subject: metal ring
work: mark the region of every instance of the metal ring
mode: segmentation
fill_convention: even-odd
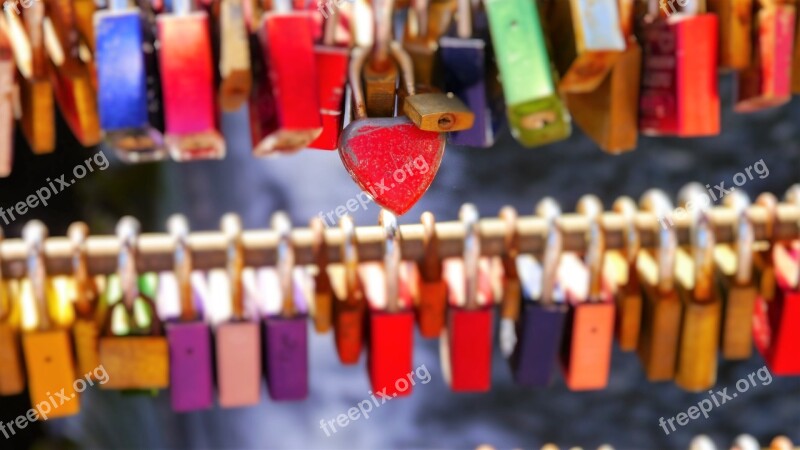
[[[767,210],[767,219],[765,222],[765,229],[767,237],[772,240],[774,236],[774,230],[777,219],[777,209],[778,201],[774,194],[766,192],[759,195],[756,199],[755,204],[759,205]]]
[[[122,288],[123,296],[122,300],[128,313],[132,315],[134,303],[139,294],[137,280],[138,275],[136,266],[138,246],[138,238],[140,231],[140,225],[137,219],[131,216],[124,216],[119,221],[116,228],[116,234],[120,242],[120,250],[118,262],[118,275]]]
[[[633,263],[641,247],[641,243],[638,231],[635,222],[635,217],[637,210],[636,202],[630,197],[624,196],[617,199],[612,206],[613,210],[624,217],[626,224],[626,231],[624,239],[624,243],[626,251],[626,257],[629,263]]]
[[[478,300],[478,281],[479,261],[481,253],[480,240],[480,234],[478,226],[479,218],[479,214],[476,207],[472,204],[467,203],[462,206],[459,212],[459,218],[465,229],[465,237],[463,242],[464,248],[463,257],[465,280],[465,307],[469,309],[474,309],[479,307]]]
[[[95,307],[94,301],[97,297],[97,290],[88,268],[87,242],[89,235],[89,229],[87,224],[83,222],[75,222],[70,225],[67,231],[67,235],[72,244],[73,252],[73,275],[76,285],[76,299],[74,303],[74,308],[78,317],[89,318],[93,315]]]
[[[36,305],[37,313],[39,324],[39,329],[48,330],[51,326],[51,320],[48,309],[45,286],[46,280],[46,266],[44,250],[44,243],[48,236],[48,230],[45,224],[38,220],[32,220],[23,227],[22,236],[28,247],[27,273],[31,283]]]
[[[658,236],[658,247],[656,255],[658,270],[658,287],[661,292],[667,292],[672,290],[674,285],[674,278],[677,244],[677,237],[676,232],[673,226],[662,223]],[[658,189],[650,189],[643,194],[640,200],[640,208],[645,211],[649,212],[657,217],[663,217],[671,216],[674,210],[671,202],[664,192]]]
[[[442,279],[442,266],[439,255],[439,241],[436,226],[435,216],[430,212],[424,212],[420,218],[420,222],[423,228],[423,255],[422,262],[420,267],[422,275],[426,281],[438,281]]]
[[[178,285],[179,297],[181,308],[181,319],[185,321],[196,320],[196,314],[192,294],[191,275],[193,266],[191,249],[188,243],[190,228],[186,217],[180,214],[174,214],[167,219],[167,229],[174,241],[175,246],[174,259],[174,273]]]
[[[601,200],[595,195],[584,195],[580,199],[576,208],[578,212],[586,217],[589,221],[588,238],[587,236],[588,243],[585,260],[589,273],[589,284],[588,299],[592,301],[600,300],[602,293],[602,281],[603,261],[605,249],[605,238],[600,220],[603,210],[603,205]]]
[[[558,228],[557,220],[561,213],[561,209],[556,200],[550,197],[544,197],[537,205],[535,209],[536,215],[546,220],[548,227],[547,236],[542,261],[542,280],[541,303],[544,305],[549,305],[555,302],[554,296],[557,282],[558,267],[560,262],[563,246],[561,229]]]
[[[272,214],[271,225],[274,231],[278,234],[277,257],[276,267],[281,288],[282,302],[281,314],[285,317],[293,317],[296,313],[296,309],[294,301],[293,271],[295,264],[295,254],[291,239],[292,224],[288,215],[282,211]]]
[[[748,208],[750,204],[749,196],[742,190],[737,190],[725,197],[723,204],[734,211],[738,217],[735,236],[736,242],[735,246],[737,266],[736,267],[735,279],[738,284],[749,284],[752,278],[753,249],[755,238],[754,226],[748,215]]]
[[[379,224],[383,227],[384,235],[384,268],[386,276],[386,287],[387,311],[391,312],[395,312],[400,309],[399,300],[399,277],[400,265],[402,260],[401,249],[402,243],[396,216],[384,208],[380,210],[379,217]]]
[[[242,274],[244,267],[244,251],[242,241],[242,225],[240,217],[236,214],[228,213],[221,218],[220,226],[222,231],[225,236],[227,245],[227,273],[229,282],[232,307],[232,319],[237,320],[243,319],[244,315],[244,301],[242,283]]]

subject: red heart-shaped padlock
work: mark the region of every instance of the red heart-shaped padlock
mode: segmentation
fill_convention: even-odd
[[[420,130],[406,116],[392,118],[367,118],[351,122],[343,132],[340,139],[339,153],[344,164],[353,179],[361,189],[370,194],[376,203],[398,215],[406,213],[422,196],[431,184],[438,170],[443,156],[445,145],[444,134]]]

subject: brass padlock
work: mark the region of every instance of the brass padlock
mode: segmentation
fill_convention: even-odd
[[[753,0],[707,0],[707,6],[709,11],[717,15],[719,23],[719,59],[718,64],[721,69],[732,70],[742,70],[751,65],[752,51],[753,2]]]
[[[243,13],[244,7],[244,0],[224,0],[215,3],[220,11],[215,15],[219,25],[219,70],[221,79],[218,96],[220,107],[227,112],[235,112],[248,100],[252,86],[251,59],[249,44],[249,38]]]
[[[98,313],[99,294],[96,283],[89,272],[86,246],[86,242],[89,234],[88,226],[80,221],[72,224],[68,230],[68,235],[73,245],[73,279],[75,287],[75,299],[73,303],[75,312],[75,321],[73,325],[73,337],[75,345],[78,374],[91,374],[100,364],[98,351],[100,327]]]
[[[0,275],[0,368],[0,396],[17,395],[25,389],[25,379],[22,362],[22,357],[19,336],[19,325],[21,309],[18,290],[12,290],[8,280],[3,280]],[[0,228],[0,243],[4,234]]]
[[[637,262],[637,272],[642,288],[643,299],[641,329],[638,347],[638,354],[644,368],[648,381],[666,381],[674,378],[677,353],[681,327],[682,305],[674,285],[675,265],[675,257],[677,246],[677,237],[675,229],[663,226],[658,233],[657,249],[653,252],[640,252]],[[655,190],[646,191],[640,202],[641,209],[659,216],[672,213],[672,204],[663,192]]]
[[[381,0],[372,2],[374,22],[374,40],[371,53],[368,61],[364,66],[362,74],[366,99],[367,115],[371,117],[390,117],[394,116],[396,87],[398,76],[398,69],[390,54],[390,44],[392,40],[392,15],[394,0]],[[354,7],[358,8],[364,4],[358,1]],[[351,80],[352,83],[358,80]]]
[[[117,235],[121,240],[117,280],[120,284],[121,297],[113,300],[107,310],[103,324],[99,347],[100,361],[108,373],[108,382],[101,386],[105,389],[155,389],[166,388],[169,384],[169,358],[167,341],[163,334],[161,322],[157,315],[153,299],[142,291],[137,284],[137,262],[139,223],[135,218],[129,216],[121,218],[117,226]],[[137,306],[146,308],[144,313],[149,316],[149,324],[142,326],[137,323],[135,311]],[[121,306],[127,323],[119,321],[114,313]],[[121,328],[125,330],[119,334],[115,328]]]
[[[517,269],[517,257],[519,254],[519,234],[517,230],[517,212],[512,206],[506,206],[501,209],[499,215],[504,222],[506,227],[505,243],[504,248],[507,250],[501,259],[503,268],[501,311],[500,315],[502,319],[506,319],[516,322],[518,321],[522,304],[522,290],[520,278]]]
[[[32,405],[38,410],[39,414],[49,417],[63,417],[77,414],[81,408],[77,392],[73,384],[76,377],[72,348],[69,332],[50,315],[52,311],[48,304],[54,293],[46,272],[44,253],[44,242],[47,236],[47,228],[42,222],[35,220],[26,224],[23,230],[23,237],[29,247],[28,264],[28,279],[23,282],[22,295],[32,297],[35,303],[36,319],[23,321],[27,326],[22,339],[28,378],[28,388]],[[58,398],[58,403],[51,406],[51,398],[55,394]]]
[[[634,216],[637,209],[634,201],[628,197],[621,197],[615,201],[613,207],[614,211],[624,216],[626,221],[626,227],[624,236],[625,248],[623,252],[608,252],[605,265],[610,269],[610,276],[614,277],[617,288],[615,295],[617,309],[616,326],[616,336],[620,349],[624,351],[636,351],[641,330],[642,306],[643,302],[641,288],[636,271],[636,263],[640,247],[638,233],[634,221]]]
[[[460,131],[472,128],[475,117],[474,113],[459,99],[451,93],[432,92],[418,94],[406,97],[403,104],[403,111],[420,129],[428,131],[445,132]]]
[[[313,320],[317,333],[326,333],[331,329],[332,319],[333,295],[330,277],[327,272],[328,261],[327,248],[325,234],[325,225],[322,220],[318,218],[314,218],[309,225],[314,235],[313,251],[315,256],[316,264],[315,287],[313,307]]]

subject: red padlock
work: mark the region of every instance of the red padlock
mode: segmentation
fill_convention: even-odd
[[[359,274],[364,285],[369,307],[368,335],[369,334],[368,368],[373,392],[394,397],[408,395],[412,392],[413,329],[414,323],[413,303],[408,281],[410,266],[402,262],[400,248],[402,244],[396,217],[384,209],[380,212],[380,222],[385,231],[384,264],[376,263],[362,264],[359,268]]]
[[[480,240],[477,209],[472,205],[467,203],[461,207],[460,217],[466,228],[463,259],[457,258],[450,258],[444,261],[444,272],[448,287],[449,307],[447,329],[442,333],[440,353],[442,367],[445,379],[453,391],[462,392],[484,392],[489,390],[491,386],[492,341],[494,316],[493,298],[489,276],[489,261],[480,259]]]
[[[717,77],[718,21],[716,15],[701,13],[698,0],[692,0],[684,12],[676,12],[668,18],[659,17],[656,1],[649,1],[650,11],[644,24],[643,47],[645,52],[640,100],[640,131],[647,135],[667,135],[690,137],[718,135],[720,131],[720,106]]]
[[[259,157],[282,151],[294,151],[306,147],[319,136],[322,130],[318,89],[317,67],[314,52],[312,22],[309,11],[291,11],[291,3],[286,0],[279,0],[275,2],[275,10],[264,14],[260,33],[262,50],[268,73],[269,81],[257,80],[265,89],[267,84],[271,85],[275,109],[272,123],[264,123],[255,131],[253,153]],[[268,119],[269,115],[260,119]]]
[[[340,135],[342,128],[342,120],[343,96],[347,79],[349,48],[335,45],[335,35],[338,24],[338,9],[334,6],[330,17],[325,21],[323,39],[322,43],[314,46],[315,61],[317,66],[317,75],[320,113],[322,124],[322,133],[310,144],[311,148],[330,150],[338,149]]]

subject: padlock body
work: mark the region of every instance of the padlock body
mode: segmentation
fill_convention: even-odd
[[[444,280],[434,281],[425,281],[423,277],[419,277],[419,302],[416,309],[418,327],[422,336],[426,338],[438,338],[441,334],[446,322],[447,304],[447,285]]]
[[[182,322],[168,323],[166,327],[167,339],[169,344],[170,366],[170,392],[173,411],[183,412],[207,409],[213,407],[213,372],[210,328],[204,322]]]
[[[645,53],[640,101],[640,114],[639,129],[644,135],[671,135],[683,137],[710,136],[720,133],[720,108],[716,65],[717,45],[717,17],[711,14],[701,14],[675,23],[668,23],[664,20],[657,20],[645,27],[643,46]]]
[[[413,354],[413,335],[414,315],[412,311],[390,312],[372,310],[369,316],[369,342],[368,365],[371,384],[373,392],[382,392],[386,395],[394,397],[409,395],[413,392],[409,377],[413,370],[412,366]]]
[[[461,100],[454,96],[448,96],[440,92],[427,92],[405,97],[403,104],[403,111],[420,129],[428,131],[445,132],[464,130],[471,128],[474,123],[474,114]]]
[[[365,314],[366,308],[363,303],[356,305],[347,305],[338,300],[334,300],[334,336],[338,355],[341,363],[348,365],[358,363],[363,345],[364,338]]]
[[[73,330],[72,330],[76,355],[77,369],[77,373],[81,375],[91,374],[100,365],[99,352],[99,326],[95,320],[81,318],[77,318],[73,324]]]
[[[319,46],[314,47],[315,60],[317,71],[320,111],[322,132],[309,146],[313,148],[325,150],[338,150],[339,138],[342,128],[343,97],[347,76],[349,53],[345,47]]]
[[[745,360],[751,358],[753,346],[753,339],[752,324],[756,300],[758,296],[758,290],[755,284],[739,284],[728,277],[721,281],[724,302],[723,307],[721,341],[721,349],[722,357],[727,360]]]
[[[151,102],[148,98],[148,67],[144,49],[146,41],[141,17],[138,10],[117,12],[99,11],[95,17],[96,51],[95,56],[98,86],[98,94],[97,98],[100,123],[111,146],[121,151],[120,154],[130,156],[129,160],[142,161],[159,159],[164,156],[163,145],[163,136],[158,128],[161,121],[152,117],[159,113],[150,110]]]
[[[631,271],[628,281],[624,286],[620,286],[616,294],[616,335],[619,346],[622,351],[631,352],[637,349],[642,326],[643,300],[640,286],[636,274]]]
[[[797,353],[800,348],[800,327],[796,326],[796,319],[800,313],[800,291],[779,287],[773,300],[768,302],[762,298],[757,299],[753,321],[753,330],[756,346],[766,361],[771,373],[781,376],[791,376],[800,374],[800,358]]]
[[[537,302],[529,301],[524,301],[516,327],[517,342],[511,357],[511,365],[515,383],[524,386],[545,387],[550,385],[560,352],[567,313],[567,305],[542,305]]]
[[[245,321],[224,323],[217,326],[215,333],[216,368],[219,403],[222,408],[229,408],[255,405],[259,403],[261,390],[261,341],[258,323]]]
[[[652,382],[672,380],[674,377],[681,326],[682,304],[676,292],[659,293],[655,287],[643,282],[643,305],[640,338],[638,348],[638,354],[643,366],[647,379]]]
[[[742,70],[750,66],[752,55],[752,38],[753,0],[708,0],[708,10],[718,16],[719,24],[719,64],[720,68],[731,70]]]
[[[52,153],[55,149],[55,110],[52,85],[48,79],[36,79],[32,80],[20,79],[20,94],[22,114],[21,125],[22,132],[32,151],[36,154]]]
[[[101,140],[101,136],[95,89],[92,83],[87,65],[67,60],[64,65],[51,73],[51,78],[57,103],[62,116],[73,134],[80,143],[86,147],[97,145]]]
[[[571,391],[604,389],[608,383],[610,368],[614,326],[615,310],[615,304],[608,299],[604,301],[571,303],[568,312],[565,324],[565,331],[561,352],[561,360],[566,384]]]
[[[105,384],[100,386],[104,389],[163,389],[168,387],[170,378],[169,353],[167,341],[163,336],[105,336],[100,338],[99,351],[100,361],[108,373],[109,379]]]
[[[496,61],[506,103],[508,120],[514,137],[524,146],[534,146],[543,145],[564,139],[571,134],[570,118],[555,88],[553,72],[547,50],[536,3],[523,0],[489,0],[485,5],[489,20]]]
[[[32,406],[42,412],[41,404],[47,404],[51,412],[46,415],[50,418],[71,416],[79,413],[80,403],[74,385],[76,377],[72,349],[69,334],[66,330],[52,330],[50,331],[29,332],[22,335],[23,348],[28,379],[28,389]],[[58,393],[55,404],[51,405],[51,397]]]
[[[677,385],[687,391],[698,392],[709,389],[715,385],[717,370],[717,355],[719,347],[720,327],[722,307],[719,297],[715,294],[708,300],[700,302],[695,300],[690,293],[680,289],[680,293],[683,304],[683,314],[675,376],[675,381]]]
[[[0,396],[18,395],[25,389],[25,381],[22,362],[22,358],[18,330],[9,324],[4,322],[0,324],[0,368]]]
[[[449,367],[450,373],[449,383],[452,390],[458,392],[487,392],[491,386],[492,326],[494,319],[494,312],[492,306],[487,306],[471,310],[460,307],[450,307],[448,314],[448,323],[447,330],[442,333],[447,338],[442,350],[443,364]]]
[[[12,52],[7,37],[0,30],[0,87],[0,121],[0,177],[5,177],[11,174],[14,148],[14,105],[16,97],[14,83],[16,70]]]
[[[270,396],[273,400],[286,401],[304,400],[308,395],[308,356],[307,317],[304,313],[291,318],[276,316],[269,317],[264,320],[265,352],[265,373]]]
[[[216,130],[216,105],[214,91],[214,72],[208,24],[208,16],[203,12],[195,12],[185,15],[158,15],[157,22],[160,46],[159,53],[165,117],[166,141],[171,157],[179,162],[197,159],[222,159],[225,155],[225,142]]]

